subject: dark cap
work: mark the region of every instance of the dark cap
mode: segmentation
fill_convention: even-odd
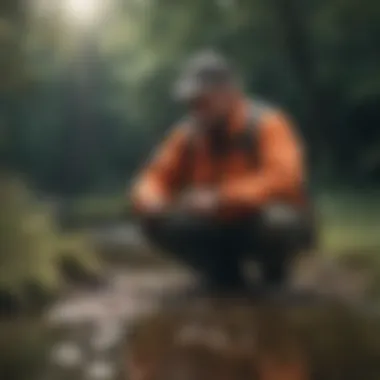
[[[205,51],[195,55],[188,61],[174,86],[174,96],[177,101],[188,101],[197,97],[219,86],[231,83],[233,83],[234,78],[231,67],[224,57],[213,51]]]

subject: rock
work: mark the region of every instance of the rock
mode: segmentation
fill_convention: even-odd
[[[84,358],[81,350],[78,345],[74,342],[65,342],[58,345],[52,348],[51,355],[51,362],[61,367],[66,368],[71,368],[80,366],[83,362]]]
[[[85,375],[85,379],[88,380],[113,380],[116,371],[113,365],[110,363],[106,361],[97,361],[92,363],[86,368]]]
[[[91,340],[91,345],[94,350],[100,352],[105,352],[115,347],[120,341],[123,337],[124,327],[120,320],[110,319],[112,320],[95,325],[93,338]]]

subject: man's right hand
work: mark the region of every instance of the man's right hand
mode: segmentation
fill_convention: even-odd
[[[156,191],[152,191],[149,189],[140,190],[137,197],[132,201],[138,214],[142,214],[148,216],[153,216],[158,215],[164,213],[167,207],[167,203],[163,196]]]
[[[167,207],[166,202],[163,201],[160,197],[156,196],[152,196],[144,202],[144,213],[151,215],[156,215],[164,213]]]

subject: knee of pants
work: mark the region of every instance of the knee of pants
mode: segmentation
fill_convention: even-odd
[[[145,218],[141,220],[140,219],[139,224],[140,228],[145,238],[150,241],[154,241],[157,240],[157,237],[160,236],[160,223],[158,219],[156,218]]]
[[[175,233],[172,229],[170,221],[165,217],[161,216],[149,218],[143,218],[139,223],[142,234],[147,241],[153,246],[161,250],[168,251],[173,251],[173,237],[175,237]]]
[[[174,214],[154,218],[146,219],[141,222],[141,226],[144,236],[152,243],[170,250],[177,249],[178,247],[191,246],[190,248],[194,246],[202,245],[202,243],[208,243],[215,237],[217,229],[213,223],[205,219],[182,214],[180,215]]]
[[[313,243],[313,226],[309,216],[305,211],[299,209],[294,206],[285,204],[270,204],[260,211],[260,233],[260,239],[265,246],[276,247],[281,247],[288,250],[298,250],[310,248]]]

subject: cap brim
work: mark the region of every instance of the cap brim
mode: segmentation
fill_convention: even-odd
[[[206,90],[205,86],[201,84],[194,80],[185,80],[177,83],[174,88],[173,96],[176,101],[183,102],[187,102],[195,99],[199,97],[204,94]]]

